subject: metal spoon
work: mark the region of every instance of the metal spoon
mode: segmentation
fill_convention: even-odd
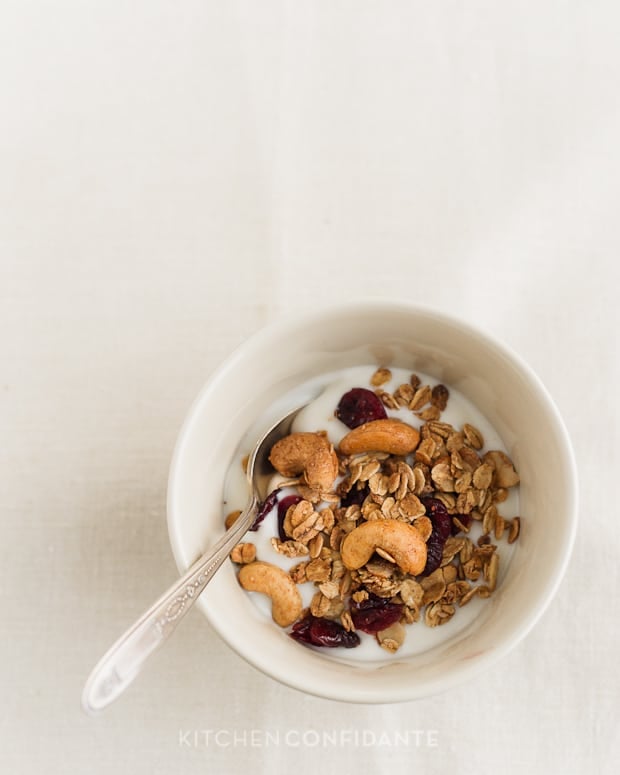
[[[280,420],[267,431],[255,446],[248,460],[247,477],[251,492],[245,508],[231,527],[217,543],[191,566],[188,571],[159,598],[112,646],[101,659],[90,674],[82,693],[82,708],[89,713],[94,713],[103,709],[124,692],[140,671],[149,656],[171,635],[235,546],[256,520],[262,502],[261,512],[266,513],[274,504],[277,490],[268,494],[267,489],[273,470],[268,458],[271,448],[276,441],[289,433],[294,419],[303,407],[299,407]]]

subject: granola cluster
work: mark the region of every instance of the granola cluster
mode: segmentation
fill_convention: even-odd
[[[398,419],[382,419],[359,426],[348,435],[362,434],[369,449],[353,454],[343,454],[344,443],[336,450],[338,473],[331,488],[313,486],[303,474],[284,483],[295,488],[297,495],[283,500],[279,511],[279,536],[270,540],[275,552],[299,560],[287,574],[296,585],[311,583],[316,587],[309,609],[303,609],[293,625],[293,637],[311,645],[357,645],[356,629],[374,634],[380,646],[393,653],[404,643],[407,625],[423,620],[430,628],[444,624],[474,597],[488,598],[496,588],[500,561],[496,541],[515,542],[520,532],[520,518],[500,515],[499,507],[520,479],[510,458],[500,450],[485,450],[481,432],[469,423],[458,429],[440,419],[450,397],[446,386],[422,384],[416,374],[390,394],[382,388],[392,377],[388,368],[379,368],[369,382],[386,410],[408,408],[418,425],[414,446],[382,448],[386,428],[394,426],[398,436]],[[236,546],[231,559],[241,565],[255,562],[254,544],[244,543]],[[371,556],[359,566],[351,557],[365,557],[364,552]],[[410,559],[420,546],[423,550],[421,557]],[[419,559],[419,572],[409,572]],[[370,541],[368,546],[353,545],[357,541]],[[362,525],[384,522],[361,530]],[[480,534],[475,541],[469,535]]]

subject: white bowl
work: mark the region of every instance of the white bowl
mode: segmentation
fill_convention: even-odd
[[[356,702],[390,702],[410,700],[436,693],[481,672],[516,645],[534,625],[553,597],[566,568],[574,540],[577,518],[577,477],[570,441],[556,407],[538,378],[520,358],[489,335],[436,311],[398,302],[366,301],[283,319],[262,330],[239,347],[211,377],[193,405],[178,438],[170,472],[168,498],[168,525],[171,544],[179,571],[183,571],[223,533],[223,485],[237,447],[250,426],[272,410],[274,402],[291,389],[314,376],[348,366],[374,363],[420,370],[457,389],[481,409],[499,433],[520,474],[520,508],[523,519],[521,536],[503,581],[471,626],[443,644],[412,657],[385,656],[370,664],[347,660],[346,653],[321,653],[301,646],[261,613],[237,583],[233,563],[225,563],[197,603],[216,631],[236,652],[265,673],[290,686],[318,696]]]

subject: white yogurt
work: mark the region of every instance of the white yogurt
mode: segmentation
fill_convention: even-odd
[[[278,404],[285,408],[279,413],[282,417],[288,409],[316,396],[298,415],[293,425],[293,431],[326,431],[330,441],[336,446],[350,429],[333,415],[341,396],[353,387],[371,388],[370,379],[377,366],[360,366],[325,375],[303,384],[287,395]],[[364,662],[394,659],[422,653],[452,639],[471,625],[481,612],[487,601],[474,597],[466,607],[457,609],[453,617],[441,627],[430,628],[424,624],[422,615],[420,621],[406,627],[407,635],[404,643],[395,655],[391,655],[378,645],[374,636],[359,632],[361,643],[357,648],[316,649],[329,658]],[[498,434],[480,410],[461,394],[448,386],[450,390],[448,405],[441,415],[441,420],[461,429],[464,423],[470,423],[480,430],[484,438],[484,449],[506,450]],[[247,434],[229,471],[224,490],[224,513],[243,508],[247,500],[248,488],[241,461],[250,451],[266,424],[262,422],[255,425]],[[308,558],[288,558],[277,553],[271,545],[271,538],[278,535],[276,507],[266,517],[258,531],[249,534],[245,539],[256,544],[257,558],[277,565],[287,571],[296,564]],[[498,542],[497,552],[500,558],[499,586],[505,575],[514,550],[514,545],[508,545],[505,538]],[[381,388],[392,393],[399,385],[410,382],[411,370],[391,368],[392,379]],[[519,514],[518,487],[510,489],[508,498],[501,506],[502,516],[509,518]],[[422,424],[408,408],[397,410],[386,409],[388,416],[401,419],[413,425]],[[248,593],[257,607],[266,617],[271,618],[269,599],[258,593]],[[313,583],[298,585],[305,606],[309,606],[316,589]],[[473,522],[469,536],[474,542],[482,532],[480,522]],[[435,385],[438,380],[416,371],[423,384]],[[283,488],[279,498],[295,493],[294,489]],[[275,475],[271,485],[275,487],[282,478]],[[270,416],[279,416],[270,412]]]

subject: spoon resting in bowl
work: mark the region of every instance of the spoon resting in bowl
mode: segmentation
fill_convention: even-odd
[[[292,411],[270,428],[256,444],[249,458],[246,471],[251,493],[244,510],[220,540],[194,563],[180,579],[174,584],[111,646],[92,671],[82,692],[82,707],[90,715],[102,710],[121,695],[139,673],[148,658],[172,634],[244,534],[265,515],[269,512],[275,503],[278,490],[268,491],[269,483],[274,471],[268,459],[271,448],[279,439],[289,434],[293,421],[303,406]]]

